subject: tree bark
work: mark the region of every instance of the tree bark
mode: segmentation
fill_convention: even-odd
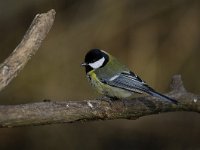
[[[200,113],[200,96],[187,92],[184,88],[182,84],[181,77],[177,75],[173,77],[171,86],[173,90],[168,94],[179,102],[178,105],[173,104],[168,102],[164,102],[156,98],[150,96],[146,97],[135,98],[130,100],[120,100],[109,102],[102,100],[92,100],[70,101],[64,101],[60,102],[56,101],[46,100],[44,102],[32,103],[28,104],[10,105],[5,105],[0,106],[0,127],[13,127],[31,125],[56,124],[54,123],[70,123],[80,121],[102,120],[125,119],[136,119],[143,116],[162,113],[165,112],[186,111],[190,111]]]
[[[150,96],[135,98],[128,100],[118,100],[109,102],[104,99],[100,100],[92,100],[70,101],[64,101],[60,102],[51,100],[45,100],[42,102],[25,104],[13,105],[0,105],[0,127],[10,127],[25,126],[61,123],[68,123],[80,121],[102,120],[125,119],[136,119],[143,116],[161,113],[164,112],[187,111],[191,111],[195,112],[200,113],[200,96],[187,92],[184,87],[180,75],[177,75],[172,78],[171,88],[171,92],[166,94],[175,99],[179,102],[177,105],[167,102],[162,101],[156,98]],[[21,71],[28,61],[36,52],[49,31],[53,23],[55,16],[55,10],[50,10],[49,12],[42,14],[36,15],[36,16],[27,32],[21,42],[16,48],[10,56],[0,65],[0,90],[7,86],[13,78],[17,76],[19,71]]]
[[[43,40],[44,40],[52,26],[55,18],[55,12],[54,10],[50,10],[49,12],[41,14],[37,14],[32,22],[32,23],[23,38],[19,45],[18,45],[9,57],[1,64],[0,65],[0,91],[6,87],[12,80],[12,79],[18,75],[18,74],[24,67],[30,58],[36,53],[40,46]]]

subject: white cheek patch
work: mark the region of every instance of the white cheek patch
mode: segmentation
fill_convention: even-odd
[[[103,64],[105,60],[105,58],[103,56],[102,58],[95,62],[91,63],[89,63],[89,67],[90,66],[94,69],[100,68]]]

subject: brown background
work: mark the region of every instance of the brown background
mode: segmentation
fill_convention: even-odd
[[[10,54],[20,41],[35,15],[39,13],[45,12],[53,8],[57,11],[56,20],[52,29],[40,49],[16,79],[5,89],[0,94],[0,104],[16,104],[43,101],[43,99],[64,100],[80,100],[90,98],[94,98],[99,96],[89,85],[86,79],[84,69],[79,66],[84,58],[85,53],[92,48],[98,48],[103,49],[111,53],[121,61],[129,66],[137,74],[154,88],[163,93],[167,92],[172,75],[177,74],[181,74],[185,85],[188,90],[196,93],[200,93],[200,71],[199,67],[200,61],[200,1],[196,0],[98,0],[90,0],[86,1],[76,0],[44,0],[14,1],[10,0],[6,1],[1,0],[0,5],[0,63]],[[59,149],[63,150],[70,149],[152,149],[200,149],[200,118],[199,114],[186,112],[180,112],[176,113],[169,113],[144,117],[134,121],[125,120],[105,121],[99,121],[84,123],[80,123],[31,127],[26,127],[6,129],[0,129],[0,150],[18,149],[23,150],[41,150],[45,149],[52,150]]]

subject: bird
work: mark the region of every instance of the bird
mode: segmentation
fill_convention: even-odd
[[[85,67],[85,70],[87,78],[91,85],[101,94],[111,99],[126,99],[132,96],[136,93],[141,94],[145,93],[158,98],[161,100],[164,100],[172,103],[177,104],[177,101],[156,91],[152,88],[144,81],[127,67],[121,63],[113,56],[107,52],[103,50],[95,48],[90,50],[86,53],[84,61],[81,65]]]

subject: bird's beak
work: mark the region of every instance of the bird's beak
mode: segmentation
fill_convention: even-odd
[[[88,64],[86,63],[85,62],[80,65],[82,66],[86,66]]]

